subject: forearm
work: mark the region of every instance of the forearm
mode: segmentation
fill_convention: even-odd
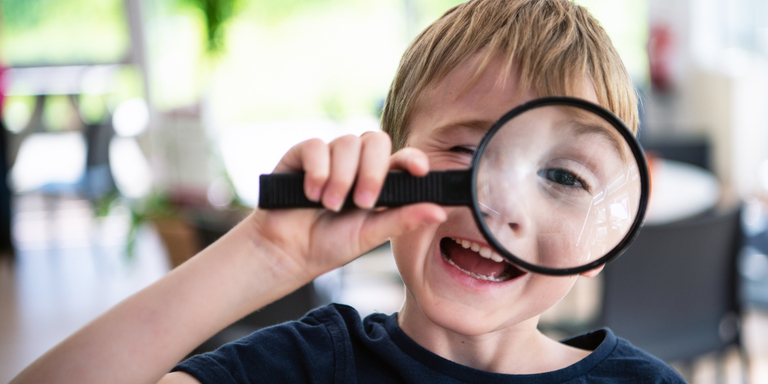
[[[363,209],[338,212],[344,197],[353,192],[359,207],[372,207],[389,169],[402,169],[414,175],[425,175],[430,167],[425,154],[415,149],[400,151],[388,159],[391,146],[388,136],[383,133],[370,132],[359,138],[344,136],[326,145],[318,140],[310,140],[293,147],[275,168],[276,172],[306,171],[305,186],[307,197],[322,202],[325,209],[304,209],[267,211],[257,210],[217,242],[152,285],[116,306],[54,348],[20,374],[14,383],[155,383],[191,350],[229,324],[304,285],[320,274],[343,265],[390,238],[424,225],[433,225],[446,220],[446,212],[436,205],[425,203],[384,210]]]
[[[296,273],[295,266],[281,264],[282,259],[265,248],[252,235],[251,222],[247,219],[217,242],[155,283],[119,304],[61,343],[32,364],[15,379],[14,383],[64,382],[81,383],[155,383],[195,347],[223,328],[245,315],[285,295],[311,280],[311,274]]]

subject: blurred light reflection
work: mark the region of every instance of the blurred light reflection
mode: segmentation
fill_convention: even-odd
[[[245,204],[256,207],[258,201],[259,181],[258,176],[272,171],[282,157],[293,145],[312,138],[319,138],[327,143],[338,137],[348,134],[359,135],[367,131],[379,130],[378,120],[374,118],[361,118],[352,119],[341,124],[331,120],[281,121],[242,125],[223,134],[220,142],[222,155],[225,167],[233,182],[237,194]]]
[[[83,176],[86,159],[86,145],[82,134],[78,132],[66,132],[62,133],[50,133],[32,134],[23,141],[20,147],[16,161],[11,171],[10,179],[13,190],[17,193],[22,193],[36,190],[48,185],[59,184],[75,185]]]
[[[116,134],[123,137],[133,137],[139,135],[146,129],[149,122],[149,111],[146,101],[142,98],[132,98],[121,103],[116,109],[113,116],[113,125]]]
[[[122,195],[128,198],[140,198],[146,196],[150,192],[152,185],[152,172],[148,161],[142,152],[135,139],[122,137],[116,137],[110,142],[109,151],[109,157],[112,171],[115,183]]]

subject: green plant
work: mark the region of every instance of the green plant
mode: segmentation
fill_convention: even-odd
[[[128,233],[125,240],[125,247],[124,252],[128,260],[134,259],[135,254],[136,240],[138,236],[138,232],[143,225],[153,220],[165,218],[172,218],[178,216],[180,212],[179,208],[166,194],[154,191],[147,197],[140,199],[125,200],[116,189],[96,200],[93,205],[94,213],[96,217],[104,217],[108,216],[116,205],[126,205],[130,213],[130,223]]]
[[[222,28],[226,21],[234,15],[236,7],[235,7],[237,0],[183,0],[188,4],[200,9],[204,15],[206,30],[206,49],[208,53],[219,53],[224,47],[224,33]]]

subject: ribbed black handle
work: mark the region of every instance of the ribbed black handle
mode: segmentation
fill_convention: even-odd
[[[425,177],[416,177],[402,171],[389,171],[376,204],[379,207],[394,207],[421,202],[431,202],[446,206],[466,206],[471,205],[471,170],[449,170],[429,172]],[[266,209],[297,208],[321,208],[321,204],[307,199],[303,191],[304,173],[275,173],[260,175],[259,207]],[[354,208],[354,204],[350,193],[345,201],[344,208]]]

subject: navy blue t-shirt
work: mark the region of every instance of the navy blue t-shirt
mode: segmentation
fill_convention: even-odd
[[[300,320],[263,329],[211,352],[193,357],[179,364],[173,370],[187,372],[203,383],[474,383],[677,383],[685,382],[674,370],[658,359],[638,349],[625,340],[618,338],[607,328],[565,340],[565,344],[594,352],[577,363],[556,371],[527,375],[512,375],[492,373],[467,367],[443,358],[423,348],[407,336],[398,326],[396,315],[374,314],[362,320],[356,310],[344,305],[332,304],[312,311]]]

